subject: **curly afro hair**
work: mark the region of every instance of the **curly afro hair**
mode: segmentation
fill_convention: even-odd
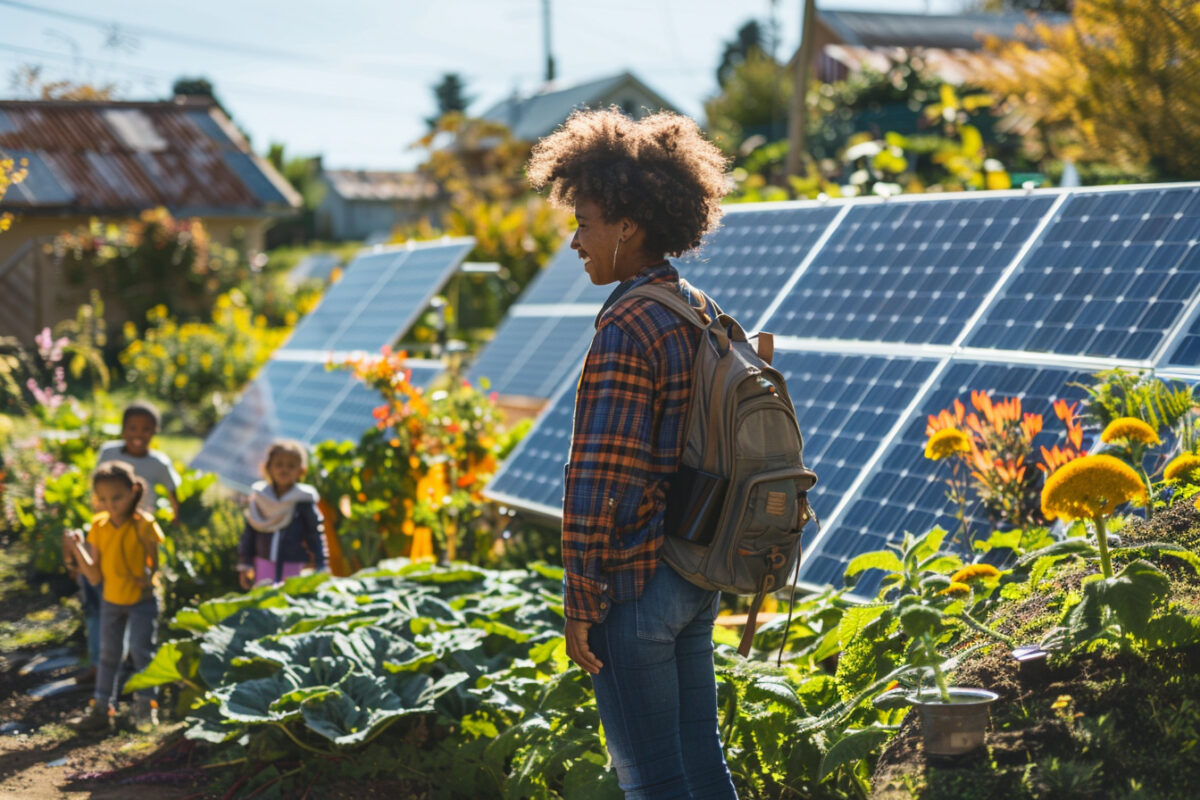
[[[669,112],[659,112],[636,122],[616,108],[575,111],[557,130],[535,144],[528,165],[529,180],[535,189],[549,188],[549,201],[560,206],[572,206],[580,195],[600,206],[607,222],[629,217],[646,231],[645,249],[649,254],[678,256],[699,246],[703,235],[718,225],[721,214],[720,201],[728,191],[725,155],[706,139],[693,119]]]

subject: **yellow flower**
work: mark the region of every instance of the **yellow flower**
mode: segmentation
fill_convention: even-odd
[[[1167,464],[1164,470],[1164,478],[1170,480],[1179,480],[1192,483],[1200,478],[1200,455],[1192,453],[1182,453]]]
[[[945,428],[936,432],[929,438],[925,450],[925,458],[938,461],[958,453],[965,453],[970,451],[970,441],[968,435],[956,428]]]
[[[1085,518],[1092,519],[1109,516],[1116,508],[1127,502],[1143,506],[1147,501],[1147,490],[1138,475],[1128,464],[1113,456],[1105,454],[1094,454],[1070,461],[1047,478],[1042,494],[1042,510],[1048,520],[1060,517],[1067,521]]]
[[[201,354],[200,359],[200,364],[203,369],[206,370],[210,369],[212,367],[213,361],[212,355],[206,352]]]
[[[939,594],[948,595],[956,595],[969,594],[971,590],[970,586],[965,583],[959,582],[952,582],[951,584],[940,591]]]
[[[1054,710],[1058,710],[1066,708],[1071,704],[1072,700],[1071,695],[1059,695],[1051,707]]]
[[[187,382],[187,378],[185,374],[180,373],[175,376],[173,383],[175,387],[181,389],[186,386]]]
[[[1133,417],[1122,417],[1112,421],[1104,430],[1101,435],[1101,442],[1108,443],[1119,440],[1126,440],[1135,441],[1151,445],[1160,445],[1161,441],[1158,435],[1148,424],[1141,420]]]
[[[987,564],[971,564],[962,568],[951,576],[952,583],[968,583],[973,580],[996,577],[1000,576],[1000,571],[994,566]]]

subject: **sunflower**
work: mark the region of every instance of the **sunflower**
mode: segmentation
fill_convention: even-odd
[[[1101,441],[1105,443],[1111,443],[1118,440],[1126,440],[1151,445],[1161,445],[1161,440],[1155,430],[1142,420],[1132,417],[1121,417],[1114,420],[1106,426],[1101,435]]]
[[[936,432],[929,437],[924,454],[927,459],[939,461],[958,453],[970,452],[970,439],[964,432],[956,428],[945,428]]]
[[[1116,457],[1104,454],[1096,454],[1082,457],[1068,462],[1048,477],[1042,492],[1042,510],[1048,521],[1060,517],[1067,521],[1084,518],[1095,519],[1108,516],[1119,506],[1127,502],[1143,506],[1147,501],[1147,489],[1133,468]]]
[[[939,594],[956,596],[955,595],[969,594],[972,590],[968,584],[960,582],[951,582],[949,585],[939,591]]]
[[[1182,453],[1167,464],[1164,470],[1164,478],[1170,480],[1180,480],[1191,484],[1200,478],[1200,455],[1192,453]]]
[[[1000,571],[994,566],[987,564],[970,564],[962,568],[951,576],[952,585],[956,583],[966,584],[975,579],[982,579],[996,577],[1000,576]]]

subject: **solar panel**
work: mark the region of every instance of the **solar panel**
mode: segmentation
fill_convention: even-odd
[[[357,440],[373,423],[372,410],[383,403],[380,395],[360,382],[346,369],[327,370],[322,363],[277,361],[269,362],[245,390],[235,406],[216,426],[191,464],[193,468],[216,473],[232,485],[245,489],[261,477],[260,465],[271,442],[280,438],[294,439],[309,444],[330,440]],[[413,362],[411,379],[414,386],[428,387],[443,370],[438,362]]]
[[[967,346],[1139,360],[1152,357],[1200,284],[1200,188],[1155,188],[1151,190],[1103,191],[1069,195],[1037,243],[967,341]]]
[[[325,440],[355,440],[372,424],[371,410],[382,403],[377,393],[357,382],[349,371],[325,369],[326,357],[356,351],[377,352],[403,334],[473,248],[473,239],[458,239],[406,244],[402,247],[363,252],[349,264],[342,280],[329,288],[318,307],[298,324],[291,337],[241,395],[237,404],[210,434],[192,466],[216,473],[236,487],[245,489],[258,477],[258,465],[271,440],[285,436],[310,445]],[[444,369],[439,362],[411,362],[413,385],[426,386]]]
[[[1019,396],[1024,412],[1043,414],[1044,430],[1034,439],[1034,450],[1062,440],[1065,435],[1052,410],[1053,401],[1062,397],[1074,402],[1085,393],[1068,383],[1087,381],[1089,373],[1057,367],[1015,366],[1009,363],[951,362],[926,394],[896,440],[842,510],[803,558],[799,580],[813,585],[840,584],[846,565],[857,554],[880,549],[901,539],[905,531],[920,533],[938,525],[952,531],[956,523],[943,480],[948,474],[946,465],[924,459],[926,417],[952,405],[957,397],[971,409],[969,398],[971,390],[987,391],[995,400]],[[879,576],[865,576],[855,588],[855,593],[871,597],[877,591]],[[972,518],[975,534],[982,532],[985,524],[978,513]]]
[[[725,312],[736,318],[748,329],[754,328],[764,311],[780,294],[805,257],[841,210],[835,207],[809,205],[802,208],[789,207],[759,210],[751,206],[729,206],[720,227],[708,237],[700,251],[675,262],[681,276],[713,297]]]
[[[349,264],[342,279],[328,289],[317,308],[301,321],[285,345],[288,350],[375,351],[402,335],[466,257],[473,245],[472,241],[459,239],[443,242],[417,243],[360,255]]]
[[[879,203],[852,207],[764,327],[774,333],[800,337],[943,344],[953,343],[1054,202],[1047,196],[1028,198],[989,198],[985,196],[938,202]]]
[[[487,377],[491,389],[501,395],[546,398],[552,395],[561,383],[564,376],[581,365],[594,333],[594,315],[587,314],[568,316],[509,316],[502,324],[491,342],[468,374],[468,379],[477,384],[481,378]]]
[[[560,517],[563,491],[563,479],[573,422],[575,390],[579,375],[578,368],[543,411],[536,424],[517,446],[486,487],[485,494],[496,501],[536,512],[549,517]]]
[[[709,291],[747,327],[761,326],[776,333],[776,362],[786,374],[806,440],[806,460],[821,476],[812,499],[827,526],[807,546],[801,577],[807,584],[839,583],[851,557],[954,519],[943,478],[946,467],[924,459],[926,417],[979,389],[997,398],[1021,396],[1026,410],[1043,414],[1045,426],[1034,447],[1062,440],[1063,432],[1051,409],[1054,398],[1078,399],[1093,372],[1117,366],[1138,370],[1155,364],[1176,379],[1200,380],[1200,185],[1180,185],[976,194],[733,208],[700,253],[677,264],[683,277]],[[486,493],[510,506],[558,517],[571,430],[576,369],[571,369],[548,410],[490,484]],[[519,341],[552,333],[545,321],[511,320],[513,342],[500,346],[516,354]],[[869,597],[878,584],[868,575],[854,591]],[[974,531],[985,531],[977,509]]]
[[[568,373],[578,370],[594,332],[594,317],[614,287],[593,285],[568,239],[528,287],[497,330],[492,340],[479,354],[467,374],[467,379],[476,386],[486,377],[490,389],[501,395],[537,398],[550,398]]]

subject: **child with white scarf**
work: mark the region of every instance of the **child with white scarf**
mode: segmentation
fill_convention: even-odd
[[[322,516],[318,507],[319,495],[312,486],[299,482],[306,470],[306,452],[298,442],[277,441],[269,448],[264,468],[267,480],[257,482],[253,487],[246,513],[247,523],[239,545],[239,581],[244,590],[256,584],[278,583],[299,573],[306,568],[323,569],[329,561]]]

